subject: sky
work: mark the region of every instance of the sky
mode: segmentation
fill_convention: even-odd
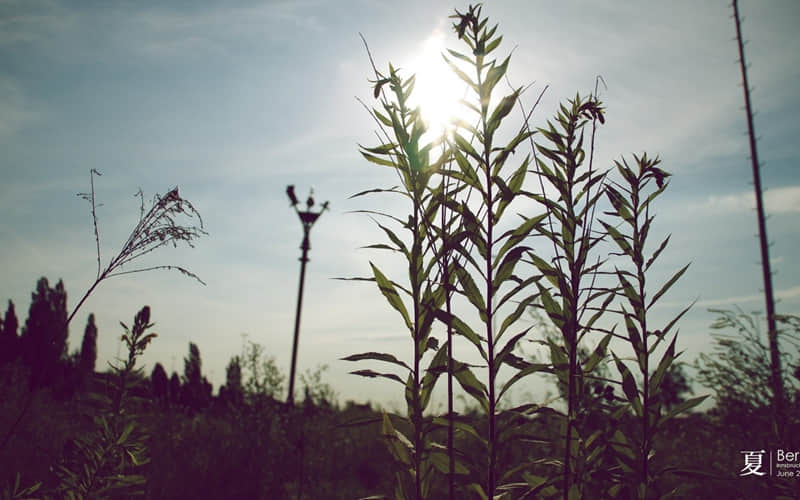
[[[137,189],[148,199],[176,187],[201,213],[208,234],[192,248],[165,248],[142,260],[140,265],[176,264],[196,272],[206,286],[175,272],[160,271],[116,277],[100,284],[70,325],[69,350],[78,349],[88,313],[97,315],[99,368],[119,354],[120,320],[129,323],[142,305],[149,304],[158,337],[141,359],[148,373],[156,361],[181,374],[189,342],[198,344],[205,373],[217,389],[224,381],[226,364],[246,340],[261,343],[285,373],[289,371],[299,272],[301,226],[284,192],[293,183],[302,200],[313,186],[316,201],[330,200],[330,207],[313,228],[302,315],[298,372],[328,365],[324,378],[345,399],[399,407],[401,392],[391,385],[347,374],[364,366],[339,359],[363,351],[386,351],[408,360],[412,343],[375,285],[333,279],[367,275],[372,260],[400,279],[402,263],[362,247],[382,240],[372,221],[354,210],[397,208],[382,197],[349,198],[361,190],[395,185],[392,171],[365,162],[357,145],[376,146],[375,125],[362,104],[372,106],[371,66],[359,33],[363,34],[379,70],[390,63],[429,81],[448,82],[435,67],[442,46],[459,47],[447,16],[468,4],[422,1],[117,2],[38,0],[0,2],[0,301],[13,300],[22,324],[38,277],[65,281],[71,309],[95,279],[96,258],[90,206],[75,193],[88,191],[91,168],[103,174],[95,179],[103,264],[118,251],[138,219]],[[505,36],[497,55],[513,52],[508,75],[514,86],[534,84],[524,97],[529,108],[546,85],[547,89],[531,120],[542,127],[564,100],[593,91],[598,74],[607,121],[597,134],[596,164],[611,167],[614,161],[645,151],[673,174],[670,187],[658,200],[654,236],[673,235],[652,279],[658,282],[688,262],[691,266],[653,315],[662,322],[696,299],[696,304],[681,322],[678,345],[686,362],[711,348],[709,307],[763,310],[763,290],[741,80],[729,2],[520,1],[488,2],[483,11]],[[797,151],[800,65],[800,6],[792,0],[761,2],[741,1],[766,204],[778,313],[800,313],[800,268],[795,260],[800,236],[800,180]],[[437,102],[453,92],[439,84],[427,101]],[[542,393],[540,381],[519,390]]]

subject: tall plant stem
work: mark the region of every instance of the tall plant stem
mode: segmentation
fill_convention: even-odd
[[[575,382],[576,373],[579,368],[577,359],[578,351],[577,301],[580,291],[580,271],[576,266],[576,262],[572,261],[568,263],[570,272],[570,292],[572,300],[568,305],[572,310],[567,312],[566,338],[569,360],[569,371],[567,401],[568,406],[565,439],[564,474],[563,482],[564,486],[563,499],[568,500],[571,480],[572,452],[572,428],[576,419]],[[569,217],[565,224],[569,224],[575,219],[571,197],[567,202],[567,208]]]
[[[778,344],[772,278],[769,257],[768,242],[759,165],[747,73],[737,0],[732,0],[733,6],[739,56],[747,118],[749,142],[756,204],[764,288],[771,363],[771,376],[774,395],[773,410],[775,419],[779,429],[783,428],[783,422],[785,403],[785,396],[782,378],[781,362]]]
[[[569,367],[567,420],[565,434],[564,472],[563,481],[563,496],[564,500],[568,500],[571,481],[571,470],[570,472],[572,453],[571,454],[572,428],[574,419],[575,403],[574,375],[577,358],[577,350],[573,344],[569,344]]]
[[[565,254],[569,276],[569,297],[561,298],[565,305],[566,323],[565,340],[567,344],[569,363],[567,405],[567,425],[565,435],[564,486],[563,499],[568,500],[571,480],[572,454],[572,437],[573,425],[576,420],[577,408],[575,384],[575,379],[580,368],[578,364],[578,302],[580,295],[580,286],[582,274],[582,263],[575,259],[575,250]],[[574,238],[576,226],[575,203],[573,192],[577,167],[571,145],[574,140],[574,126],[571,121],[566,139],[567,151],[566,159],[567,163],[566,175],[567,185],[566,197],[564,201],[565,219],[561,225],[569,227],[568,231],[562,228],[562,233],[564,248],[574,248],[575,244]],[[573,235],[567,239],[566,234]]]
[[[449,465],[448,470],[448,498],[451,500],[455,499],[455,461],[454,436],[453,389],[453,372],[454,368],[453,357],[453,335],[452,322],[448,319],[446,327],[447,337],[447,422],[447,448]],[[447,213],[446,199],[449,195],[447,177],[443,175],[441,195],[441,208],[440,217],[443,254],[442,255],[442,277],[445,293],[445,303],[447,318],[451,318],[451,286],[450,282]]]
[[[643,301],[642,307],[637,313],[642,345],[641,352],[642,361],[641,370],[643,383],[642,390],[642,431],[641,454],[641,485],[644,485],[644,489],[640,491],[642,500],[647,498],[647,488],[649,484],[649,455],[651,443],[649,381],[650,383],[649,364],[647,319],[644,304],[646,279],[644,267],[644,242],[641,237],[641,229],[639,225],[640,205],[639,190],[635,189],[631,192],[633,212],[633,234],[631,239],[638,283],[638,295]],[[647,221],[647,207],[644,214]]]
[[[420,275],[419,271],[422,267],[422,247],[418,232],[415,232],[412,253],[415,257],[412,261],[411,278],[414,322],[413,326],[414,330],[414,364],[413,368],[414,386],[413,396],[414,428],[414,447],[415,485],[416,499],[422,499],[421,466],[421,460],[424,446],[422,432],[422,413],[420,397],[420,359],[421,359],[419,338],[420,334],[420,310],[419,305],[421,284],[419,280]],[[415,198],[414,203],[413,228],[418,228],[420,220],[420,202]]]
[[[493,321],[494,312],[493,307],[493,265],[492,258],[494,219],[493,207],[494,199],[491,159],[492,145],[490,139],[491,134],[488,129],[488,99],[481,101],[481,124],[483,132],[484,141],[482,154],[485,172],[486,194],[486,257],[485,266],[486,288],[485,302],[486,312],[486,332],[488,363],[488,450],[489,454],[487,494],[489,498],[494,498],[496,481],[496,403],[495,390],[496,368],[495,363]],[[476,58],[476,82],[479,89],[483,84],[481,71],[483,67],[483,56],[479,55]]]

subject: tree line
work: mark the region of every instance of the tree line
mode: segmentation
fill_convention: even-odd
[[[33,292],[27,318],[20,326],[14,302],[9,299],[5,313],[0,320],[0,365],[8,371],[23,370],[27,379],[27,389],[52,388],[64,399],[68,399],[84,388],[91,378],[96,375],[98,327],[93,312],[88,315],[79,349],[70,352],[68,341],[69,331],[67,323],[67,292],[62,279],[53,287],[46,277],[40,277]],[[229,406],[262,405],[279,397],[283,390],[284,377],[278,368],[274,358],[266,355],[264,347],[254,342],[247,342],[242,347],[242,352],[230,359],[226,369],[226,383],[220,387],[218,397],[214,397],[212,384],[203,373],[200,349],[196,343],[190,341],[181,376],[174,370],[170,375],[160,362],[155,364],[145,383],[147,396],[163,407],[179,407],[191,412],[200,412],[216,403]],[[319,370],[301,376],[307,387],[308,397],[320,401],[332,402],[333,390],[321,383]]]

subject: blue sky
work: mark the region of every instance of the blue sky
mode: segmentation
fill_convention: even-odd
[[[190,268],[209,284],[205,287],[174,272],[155,272],[104,281],[71,324],[70,346],[77,349],[89,312],[98,316],[100,363],[117,355],[118,320],[129,321],[142,305],[149,303],[159,336],[144,358],[148,371],[157,360],[180,373],[189,340],[199,345],[206,373],[218,388],[229,358],[240,351],[243,333],[266,349],[288,373],[302,230],[285,197],[285,185],[294,183],[303,198],[312,185],[318,200],[330,200],[332,208],[313,229],[302,324],[299,370],[329,364],[328,379],[344,399],[395,402],[399,391],[346,373],[356,367],[337,359],[352,353],[375,349],[407,357],[410,346],[394,314],[373,286],[329,279],[368,274],[370,258],[399,272],[400,264],[358,248],[381,239],[369,219],[348,211],[386,208],[384,198],[347,199],[360,190],[393,185],[392,172],[367,164],[358,153],[358,144],[374,145],[374,124],[356,98],[371,104],[370,64],[358,34],[362,32],[380,69],[389,63],[414,71],[433,39],[454,45],[447,16],[467,4],[410,1],[274,2],[74,2],[0,1],[0,240],[0,299],[12,299],[23,322],[37,278],[65,281],[72,307],[93,280],[96,264],[89,206],[74,194],[87,190],[92,167],[104,174],[96,180],[103,261],[119,248],[138,218],[138,202],[132,196],[140,186],[148,198],[177,186],[202,214],[209,234],[193,249],[164,249],[141,264],[178,264]],[[661,319],[697,298],[698,302],[682,323],[679,340],[688,361],[709,347],[710,306],[764,309],[741,84],[729,2],[506,2],[492,2],[483,10],[505,35],[499,54],[514,50],[508,78],[517,86],[535,82],[527,103],[547,84],[548,89],[532,120],[542,126],[562,100],[593,89],[596,75],[602,75],[601,97],[607,106],[607,124],[599,130],[596,160],[601,166],[642,151],[661,156],[663,168],[674,174],[670,188],[660,200],[654,235],[674,234],[655,279],[691,261],[691,268],[655,313]],[[800,271],[795,258],[800,240],[800,177],[797,173],[800,58],[800,6],[788,1],[741,2],[762,163],[779,313],[800,313]]]

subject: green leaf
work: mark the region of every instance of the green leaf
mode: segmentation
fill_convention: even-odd
[[[451,54],[452,56],[457,58],[471,65],[473,62],[470,58],[456,51],[447,48],[447,52]],[[449,61],[446,56],[443,55],[445,61],[449,62]]]
[[[672,235],[668,235],[662,242],[659,247],[652,255],[645,265],[644,270],[647,271],[650,267],[667,245],[671,236]]]
[[[443,474],[449,474],[449,457],[446,453],[440,452],[431,452],[428,456],[431,462],[437,470]],[[461,475],[468,474],[469,470],[458,460],[454,460],[454,472]]]
[[[502,349],[496,354],[495,359],[494,368],[495,374],[499,371],[506,357],[513,352],[516,347],[517,342],[532,328],[532,326],[527,328],[523,331],[517,334],[510,339],[508,341]],[[497,337],[495,337],[495,341],[497,341]]]
[[[377,155],[386,155],[394,153],[398,145],[394,143],[387,143],[379,146],[370,148],[359,144],[359,148],[363,151]]]
[[[510,60],[510,56],[507,56],[505,60],[499,65],[492,65],[487,72],[485,79],[480,88],[480,92],[479,92],[481,99],[488,99],[496,85],[506,73],[508,64]]]
[[[543,307],[549,318],[560,331],[563,328],[565,321],[564,313],[560,306],[552,297],[547,289],[539,283],[537,282]]]
[[[382,434],[393,457],[405,465],[411,465],[411,451],[414,447],[407,438],[400,432],[394,428],[387,413],[383,413]]]
[[[496,130],[499,128],[501,122],[511,111],[516,103],[518,98],[518,91],[515,91],[514,93],[504,97],[492,113],[487,124],[487,128],[486,137],[491,138]]]
[[[581,495],[580,490],[578,484],[572,484],[569,490],[568,496],[568,500],[579,500],[581,499]]]
[[[618,246],[623,252],[626,255],[633,257],[633,250],[627,240],[627,236],[624,235],[617,230],[617,229],[603,221],[600,221],[603,226]]]
[[[473,426],[466,422],[455,420],[454,419],[453,424],[455,431],[468,434],[477,441],[485,446],[486,445],[486,441]],[[443,417],[434,417],[433,422],[437,425],[444,427],[448,427],[451,421]]]
[[[404,362],[398,359],[394,356],[386,353],[370,352],[355,354],[342,358],[340,360],[349,361],[374,360],[392,363],[410,370],[412,369]]]
[[[615,268],[616,273],[624,294],[633,308],[635,316],[639,318],[644,315],[643,304],[643,299],[638,294],[631,282],[625,277],[625,273]]]
[[[547,213],[525,219],[520,225],[513,229],[508,231],[501,236],[500,240],[507,238],[505,242],[497,254],[497,259],[502,258],[509,249],[513,248],[529,236],[535,227],[547,217]]]
[[[486,412],[488,408],[487,396],[488,392],[484,384],[478,380],[466,364],[459,362],[455,362],[454,375],[464,390],[479,402]]]
[[[378,226],[396,246],[397,250],[402,252],[408,260],[410,254],[407,247],[403,241],[392,231],[384,225],[377,223]]]
[[[623,314],[629,341],[630,341],[639,362],[641,366],[643,366],[642,362],[643,356],[647,353],[643,353],[643,348],[642,337],[638,329],[633,320],[632,315],[625,310],[624,306],[622,306],[622,314]]]
[[[409,330],[414,330],[405,306],[396,289],[392,282],[388,280],[384,274],[373,264],[370,262],[376,282],[380,290],[391,306],[397,310],[401,315]]]
[[[561,372],[567,372],[569,369],[569,359],[564,347],[555,342],[547,340],[547,344],[550,350],[550,357],[554,370]],[[567,379],[564,380],[566,383]]]
[[[380,377],[385,378],[396,381],[403,385],[405,384],[402,379],[395,374],[389,373],[382,373],[367,369],[363,369],[350,372],[352,374],[371,378],[375,378]]]
[[[483,359],[487,361],[487,356],[485,351],[483,348],[481,338],[471,327],[458,317],[443,310],[437,310],[435,313],[436,317],[446,325],[450,325],[458,335],[462,336],[469,340],[479,351]]]
[[[133,430],[135,426],[135,422],[129,422],[125,427],[119,437],[117,438],[116,443],[117,445],[121,445],[126,442],[128,438]]]
[[[561,289],[561,281],[559,280],[562,276],[557,269],[543,259],[532,252],[528,255],[531,257],[533,263],[542,275],[554,286]]]
[[[599,343],[588,359],[584,363],[583,369],[584,373],[588,374],[592,373],[597,366],[606,356],[608,345],[612,337],[612,334],[607,334]]]
[[[690,264],[688,264],[674,274],[661,288],[653,297],[647,307],[648,310],[663,294],[667,292],[672,285],[683,275],[688,268]]]
[[[621,194],[610,186],[607,185],[606,194],[609,200],[616,211],[616,215],[632,226],[635,224],[635,219],[630,210],[630,204]]]
[[[652,375],[648,389],[650,393],[651,398],[656,396],[661,383],[665,374],[675,358],[675,343],[678,335],[674,335],[670,344],[664,353],[654,374]]]
[[[546,363],[539,363],[537,364],[531,364],[516,373],[507,381],[503,385],[498,394],[497,399],[499,401],[507,390],[509,390],[516,382],[533,373],[548,371],[550,365]]]
[[[378,165],[391,167],[395,169],[398,165],[392,160],[387,160],[371,154],[364,151],[361,151],[362,156],[370,162]]]
[[[477,92],[477,86],[473,80],[463,71],[455,64],[451,61],[447,61],[448,64],[453,72],[472,89]]]
[[[622,387],[627,399],[632,405],[638,416],[642,416],[641,407],[641,403],[639,399],[638,390],[632,374],[625,364],[612,352],[612,355],[615,361],[617,367],[622,377]]]
[[[480,500],[489,500],[488,496],[481,485],[477,483],[470,483],[467,487],[467,489],[472,491],[477,494]]]
[[[679,313],[671,319],[667,326],[656,335],[656,341],[652,343],[647,353],[652,354],[655,350],[655,349],[660,343],[669,333],[674,326],[691,308],[694,305],[695,301],[687,306]]]
[[[514,311],[504,319],[499,331],[496,333],[495,340],[500,339],[508,328],[516,322],[535,302],[537,297],[536,295],[532,295],[518,302]]]
[[[438,350],[431,361],[426,371],[422,381],[422,387],[420,393],[420,405],[423,410],[427,407],[433,390],[440,375],[447,370],[447,356],[449,343],[445,342]]]
[[[493,294],[497,292],[505,281],[506,281],[512,276],[517,264],[530,248],[523,246],[518,246],[509,251],[499,266],[495,265],[496,270],[494,278],[492,281],[492,290]]]
[[[692,398],[691,398],[683,402],[671,410],[666,414],[659,419],[656,426],[659,427],[669,420],[675,416],[688,410],[696,406],[706,399],[709,396],[706,395]]]
[[[476,309],[479,313],[485,316],[486,312],[485,300],[480,290],[475,283],[470,273],[466,269],[459,265],[455,265],[454,272],[461,286],[461,289],[469,301]]]

